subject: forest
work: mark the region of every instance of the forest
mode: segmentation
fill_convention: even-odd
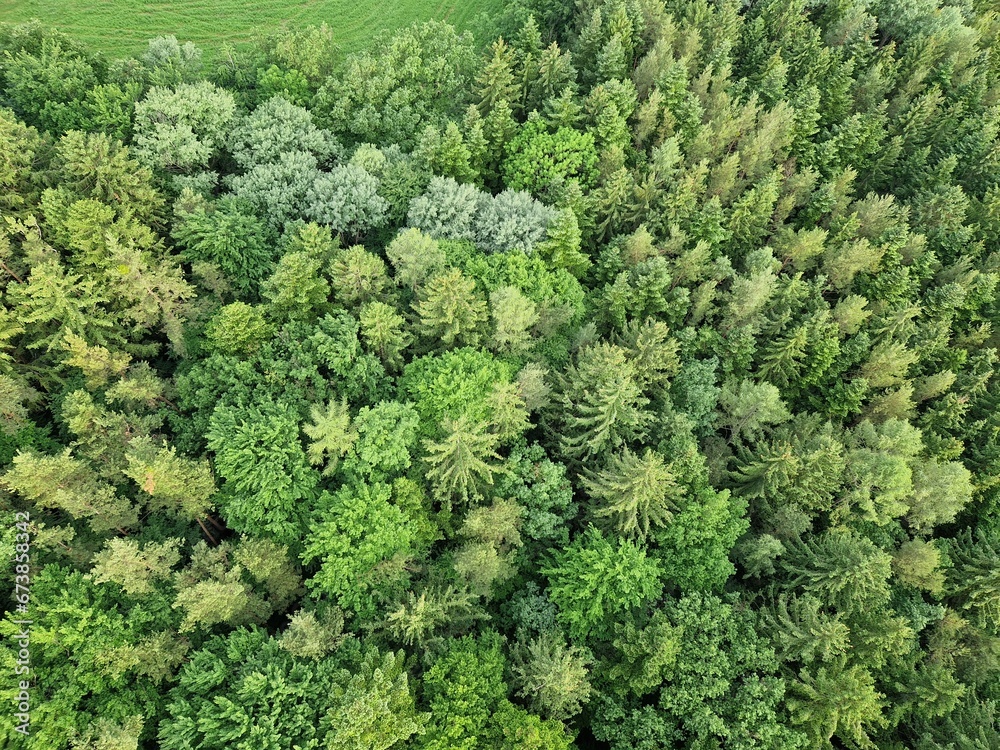
[[[38,22],[0,25],[0,530],[7,561],[0,626],[0,747],[52,750],[974,750],[1000,749],[1000,289],[1000,9],[990,0],[515,0],[470,32],[433,20],[376,35],[364,51],[339,55],[330,24],[277,31],[210,57],[176,36],[155,37],[137,57],[109,58]]]

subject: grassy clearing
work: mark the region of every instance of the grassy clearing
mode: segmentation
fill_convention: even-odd
[[[21,22],[35,18],[111,56],[133,55],[145,49],[147,40],[158,35],[174,34],[180,41],[192,41],[203,49],[206,57],[213,57],[225,43],[247,42],[254,34],[272,32],[284,26],[297,27],[325,22],[333,29],[344,53],[364,48],[375,33],[387,29],[399,29],[417,20],[444,19],[461,29],[471,28],[480,13],[493,11],[501,6],[503,0],[0,0],[0,21]]]

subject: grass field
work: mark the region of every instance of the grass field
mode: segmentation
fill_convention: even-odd
[[[246,41],[255,34],[272,32],[283,26],[298,27],[325,22],[332,28],[343,52],[348,53],[364,47],[375,33],[385,29],[397,29],[419,20],[439,19],[448,21],[460,29],[470,28],[480,13],[496,10],[503,0],[0,0],[0,22],[21,22],[35,18],[111,56],[132,55],[145,49],[147,40],[155,36],[173,34],[182,42],[191,41],[201,47],[207,57],[213,57],[226,42],[235,43]]]

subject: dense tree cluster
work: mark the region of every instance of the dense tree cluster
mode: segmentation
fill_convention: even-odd
[[[274,35],[206,62],[192,45],[161,37],[139,58],[110,60],[36,24],[0,27],[0,487],[5,549],[14,550],[14,511],[31,512],[32,735],[3,735],[33,750],[294,750],[531,750],[680,748],[954,750],[1000,746],[1000,378],[1000,13],[977,0],[517,0],[473,37],[432,21],[375,40],[368,51],[342,58],[327,26]],[[3,634],[17,633],[13,575],[5,577]],[[12,676],[16,642],[5,637],[0,661]],[[11,706],[18,688],[5,681],[0,696]]]

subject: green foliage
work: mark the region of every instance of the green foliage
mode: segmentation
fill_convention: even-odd
[[[710,488],[703,488],[684,502],[671,523],[652,534],[659,548],[656,554],[664,572],[665,580],[671,581],[683,591],[720,591],[735,571],[729,556],[737,541],[747,530],[749,522],[745,517],[746,503],[730,495],[728,490],[716,491]]]
[[[356,142],[376,141],[411,146],[424,124],[440,124],[447,114],[461,112],[468,95],[468,86],[474,64],[474,55],[470,36],[457,34],[451,26],[437,22],[418,23],[390,37],[383,35],[370,50],[349,57],[342,74],[328,80],[319,90],[315,103],[316,121],[344,139]]]
[[[14,560],[0,659],[14,673],[21,620],[31,620],[31,736],[7,726],[0,743],[37,748],[359,748],[660,750],[664,748],[962,750],[995,746],[1000,652],[1000,389],[997,377],[1000,210],[999,21],[983,3],[615,0],[517,0],[478,22],[476,42],[443,23],[420,23],[354,47],[373,26],[366,9],[320,0],[302,14],[338,17],[337,27],[283,28],[236,46],[229,0],[209,14],[178,6],[194,36],[235,43],[221,52],[159,36],[126,59],[106,59],[35,23],[0,28],[0,390],[0,474],[8,522],[0,536]],[[449,10],[411,0],[381,9],[379,23],[398,30],[423,10],[467,20],[480,3]],[[121,30],[141,11],[110,0],[87,17]],[[62,25],[78,30],[79,4],[67,1]],[[245,17],[274,19],[266,2]]]
[[[504,700],[507,688],[503,681],[504,661],[499,638],[495,632],[486,634],[479,639],[469,636],[451,641],[446,652],[428,669],[424,679],[425,698],[431,710],[431,719],[419,746],[429,748],[475,748],[479,746],[478,736],[483,732],[498,704]]]
[[[640,458],[626,449],[622,454],[612,456],[604,470],[584,480],[585,486],[596,506],[592,513],[596,518],[609,518],[614,530],[624,536],[642,540],[646,538],[652,527],[662,526],[674,519],[672,511],[677,509],[677,501],[684,491],[682,487],[678,487],[674,475],[661,456],[649,450]]]
[[[485,351],[465,347],[414,359],[405,369],[399,385],[401,392],[411,399],[424,424],[424,434],[428,435],[437,430],[446,416],[455,419],[466,417],[473,423],[489,421],[492,413],[486,398],[495,384],[509,382],[512,369]]]
[[[512,670],[519,687],[518,693],[528,700],[532,708],[542,715],[558,719],[567,719],[577,714],[590,695],[591,687],[588,678],[588,658],[579,648],[566,645],[562,634],[549,631],[523,645],[522,649],[514,653]]]
[[[347,683],[334,689],[333,695],[335,706],[328,711],[324,722],[329,724],[327,747],[331,750],[386,750],[422,731],[426,715],[415,712],[413,699],[409,692],[403,652],[380,654],[374,650],[367,653],[357,672],[351,675]]]
[[[4,486],[32,502],[37,508],[59,510],[73,519],[86,519],[93,531],[100,533],[125,529],[138,523],[137,509],[128,499],[117,494],[113,486],[101,480],[95,471],[85,462],[73,456],[67,447],[61,454],[50,456],[31,452],[15,455],[11,469],[2,478]]]
[[[270,337],[272,330],[260,309],[241,302],[235,302],[220,309],[206,327],[206,335],[208,346],[213,350],[226,355],[246,355],[255,353],[264,341]]]
[[[205,168],[224,142],[228,127],[235,114],[235,102],[231,94],[206,82],[183,83],[172,88],[154,87],[136,104],[135,125],[135,142],[137,158],[155,168],[169,172],[182,173]]]
[[[38,127],[55,132],[63,132],[79,128],[83,123],[82,111],[87,91],[99,83],[95,61],[81,49],[62,36],[50,35],[42,41],[40,47],[35,50],[13,48],[5,50],[12,56],[5,64],[5,97],[15,110]]]
[[[440,340],[447,347],[458,345],[476,345],[480,336],[480,329],[486,320],[487,310],[485,301],[476,293],[475,281],[464,276],[459,269],[453,268],[446,272],[431,277],[422,289],[414,310],[420,321],[419,332],[426,337]]]
[[[156,611],[156,607],[124,609],[109,587],[100,586],[88,580],[83,573],[55,564],[46,565],[32,579],[31,665],[38,673],[32,685],[31,732],[25,746],[33,748],[70,748],[69,740],[75,733],[84,734],[90,724],[99,720],[130,725],[135,716],[159,716],[165,699],[150,674],[168,662],[167,673],[173,673],[178,665],[175,655],[182,647],[174,644],[174,653],[158,653],[156,662],[148,658],[141,663],[122,668],[110,658],[115,651],[140,644],[142,638],[168,625]],[[22,626],[14,624],[12,615],[1,624],[6,639],[0,656],[13,674],[17,657],[14,638]],[[15,733],[12,721],[5,730],[5,741],[24,741],[23,735]],[[17,693],[14,682],[4,688],[5,697],[13,702]]]
[[[309,219],[330,227],[334,232],[351,236],[358,236],[369,229],[378,227],[383,224],[388,205],[378,194],[378,181],[361,167],[351,164],[335,167],[331,172],[318,175],[305,194],[306,204],[304,214]]]
[[[402,654],[381,653],[374,649],[318,661],[298,659],[284,652],[277,641],[259,629],[240,629],[225,637],[216,637],[195,653],[180,674],[177,686],[172,690],[167,719],[163,723],[158,736],[162,747],[174,750],[215,747],[221,742],[236,748],[267,747],[291,749],[306,741],[318,747],[387,750],[419,731],[424,717],[416,712],[402,668]]]
[[[623,347],[603,342],[582,349],[577,356],[576,362],[567,368],[565,375],[560,375],[555,399],[559,409],[554,418],[560,426],[557,432],[560,450],[568,457],[574,459],[589,459],[620,447],[626,442],[642,438],[652,417],[645,409],[650,400],[644,395],[643,375],[636,362]]]
[[[410,228],[400,232],[386,248],[386,254],[395,271],[394,277],[397,284],[416,288],[446,264],[445,254],[434,239],[414,228]]]
[[[245,170],[259,164],[272,163],[285,153],[294,152],[307,152],[322,160],[330,157],[336,150],[336,144],[331,136],[315,126],[308,110],[294,105],[279,96],[269,99],[241,120],[228,134],[227,143],[228,149],[239,166]]]
[[[608,668],[608,677],[612,682],[614,692],[644,695],[658,688],[670,672],[681,650],[682,631],[670,624],[663,612],[656,611],[641,628],[632,620],[615,624],[616,637],[613,641],[617,659]]]
[[[261,408],[253,407],[242,409],[220,406],[213,413],[206,436],[208,448],[213,452],[216,471],[225,480],[217,501],[224,517],[232,528],[249,534],[270,536],[279,541],[290,543],[297,540],[302,531],[311,501],[315,499],[318,475],[311,469],[298,438],[298,422],[285,411],[276,406]]]
[[[168,577],[171,569],[181,559],[177,547],[180,543],[180,539],[171,539],[161,544],[151,543],[141,548],[135,541],[118,539],[109,539],[104,550],[94,558],[93,574],[95,582],[113,581],[119,584],[127,594],[135,596],[148,593],[153,590],[152,581]]]
[[[274,229],[282,229],[288,221],[301,217],[306,203],[306,197],[320,175],[317,158],[308,152],[292,151],[279,154],[277,162],[257,164],[243,174],[231,176],[230,186],[235,197],[246,202]],[[324,180],[329,183],[329,176]]]
[[[801,747],[801,738],[781,721],[778,711],[784,690],[782,681],[773,676],[777,665],[773,653],[757,637],[747,612],[711,595],[692,594],[668,605],[667,615],[671,624],[680,634],[680,650],[660,692],[659,705],[679,728],[682,736],[693,742],[727,742],[736,747]]]
[[[496,480],[495,493],[498,497],[506,497],[516,502],[525,509],[525,516],[520,531],[526,538],[545,543],[568,543],[568,533],[567,522],[578,513],[573,497],[573,488],[568,478],[565,466],[551,461],[541,446],[537,444],[513,450],[506,463],[507,471]]]
[[[876,728],[883,724],[881,695],[875,691],[872,679],[860,666],[845,668],[842,662],[830,668],[821,666],[812,674],[803,670],[799,679],[790,686],[791,697],[788,702],[793,723],[803,727],[814,744],[828,743],[834,736],[862,746],[873,746],[867,732],[871,728]]]
[[[261,282],[269,275],[273,267],[274,253],[270,245],[271,238],[265,224],[237,201],[225,199],[213,205],[199,202],[191,192],[184,192],[175,207],[178,220],[171,235],[184,247],[185,258],[193,262],[207,261],[215,264],[238,293],[245,298],[255,300]]]
[[[243,539],[235,547],[225,540],[218,547],[209,547],[202,541],[193,549],[189,566],[173,575],[176,594],[171,608],[183,611],[184,617],[177,630],[182,633],[223,624],[233,626],[264,623],[272,614],[283,612],[289,603],[301,594],[300,578],[289,557],[287,548],[265,539]]]
[[[613,623],[633,609],[652,603],[662,591],[661,571],[656,562],[648,558],[644,549],[623,539],[618,539],[615,546],[592,525],[567,548],[554,554],[551,561],[541,571],[549,579],[549,596],[559,608],[558,618],[568,629],[573,638],[582,638],[592,633],[599,634],[608,631]]]
[[[558,215],[554,210],[535,200],[527,192],[506,190],[495,196],[482,192],[467,184],[460,184],[449,177],[436,177],[431,180],[426,192],[411,201],[408,214],[408,224],[438,239],[471,241],[486,252],[506,252],[514,250],[530,253],[546,236],[546,230]]]
[[[405,510],[392,503],[392,487],[382,483],[343,486],[335,495],[321,497],[316,517],[309,532],[303,555],[304,562],[319,561],[319,568],[307,584],[317,594],[325,594],[335,598],[339,605],[369,619],[380,602],[388,599],[406,584],[408,559],[415,553],[416,529]]]
[[[543,195],[548,189],[560,187],[566,180],[578,180],[584,188],[591,187],[596,180],[598,156],[592,135],[564,127],[560,128],[553,133],[547,132],[542,119],[535,119],[528,122],[507,146],[509,155],[503,166],[504,182],[512,190],[526,190],[535,195]]]
[[[499,460],[500,456],[494,451],[498,440],[497,435],[486,432],[486,425],[481,422],[472,422],[464,415],[457,419],[445,418],[442,424],[443,439],[439,441],[426,440],[424,445],[427,455],[428,468],[426,475],[436,495],[442,503],[449,506],[452,499],[457,498],[464,502],[479,496],[483,486],[493,484],[493,475],[498,471],[487,459]]]
[[[310,423],[303,426],[303,430],[310,440],[307,450],[310,463],[314,465],[326,464],[324,475],[331,474],[336,470],[340,459],[350,451],[357,437],[357,431],[351,428],[351,419],[346,400],[341,401],[331,400],[325,408],[315,404],[310,408]]]
[[[792,583],[815,595],[824,603],[842,610],[855,611],[859,608],[877,606],[886,602],[889,596],[888,581],[891,574],[891,557],[872,542],[846,529],[834,529],[827,531],[813,539],[792,548],[783,559],[783,566],[792,578]]]
[[[419,417],[413,406],[393,401],[382,401],[372,407],[362,407],[353,423],[353,428],[357,434],[357,440],[353,442],[353,451],[344,466],[345,473],[356,472],[367,478],[384,478],[405,472],[411,465],[412,452],[417,440]]]

